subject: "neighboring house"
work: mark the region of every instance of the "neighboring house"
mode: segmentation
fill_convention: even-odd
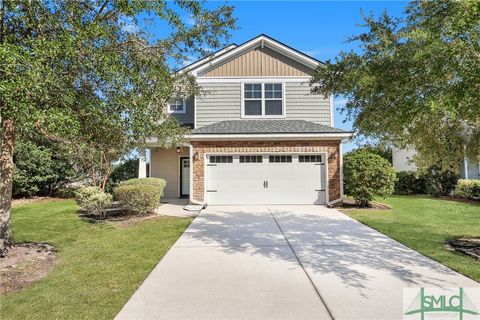
[[[416,154],[415,149],[401,149],[393,147],[392,150],[392,161],[393,165],[397,172],[404,171],[416,171],[417,169],[416,165],[412,162],[413,158]],[[459,174],[462,179],[480,179],[480,162],[473,162],[465,159],[460,166]]]
[[[187,137],[190,144],[170,149],[161,148],[153,140],[150,144],[150,176],[166,179],[165,197],[188,197],[192,203],[225,204],[331,204],[341,201],[343,193],[342,176],[342,140],[349,138],[351,133],[333,127],[333,98],[310,93],[309,81],[315,69],[321,62],[265,35],[260,35],[240,45],[231,45],[182,69],[195,77],[205,94],[184,100],[172,101],[167,110],[182,123],[194,128]],[[142,162],[140,175],[144,177],[146,173]]]

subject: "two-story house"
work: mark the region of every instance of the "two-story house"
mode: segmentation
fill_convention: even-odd
[[[342,141],[352,134],[333,127],[333,98],[310,93],[309,81],[314,71],[322,63],[313,58],[265,35],[260,35],[240,45],[231,45],[206,58],[193,63],[182,70],[193,75],[205,93],[187,100],[172,101],[168,107],[168,112],[182,123],[194,127],[188,137],[189,144],[170,149],[160,148],[154,141],[150,145],[150,176],[164,178],[167,182],[165,197],[188,197],[192,203],[207,204],[332,204],[342,200]]]

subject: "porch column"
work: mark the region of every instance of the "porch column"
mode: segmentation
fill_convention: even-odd
[[[146,150],[140,153],[139,158],[138,179],[139,178],[144,178],[147,176],[146,173]]]

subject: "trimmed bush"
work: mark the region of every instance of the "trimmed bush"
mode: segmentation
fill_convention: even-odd
[[[394,193],[401,195],[422,194],[426,194],[426,184],[425,177],[421,175],[416,174],[415,172],[408,171],[396,172],[397,181],[395,183],[395,189]]]
[[[138,165],[139,161],[137,157],[132,159],[128,159],[119,164],[115,165],[112,170],[108,178],[106,189],[109,192],[113,191],[114,188],[118,186],[121,182],[138,177]]]
[[[464,179],[460,179],[457,183],[456,187],[454,191],[454,195],[465,198],[477,200],[480,200],[480,180]]]
[[[114,190],[114,195],[115,199],[121,202],[125,208],[127,210],[136,214],[146,214],[153,213],[160,204],[160,199],[163,191],[164,190],[157,185],[139,184],[123,184],[123,183]]]
[[[91,214],[102,216],[104,216],[107,208],[112,204],[112,195],[104,192],[98,187],[91,186],[87,187],[81,188],[75,191],[75,199],[78,205],[84,210]]]
[[[444,196],[451,195],[457,184],[459,178],[458,174],[452,171],[447,170],[443,170],[437,166],[432,166],[427,169],[423,176],[425,180],[426,188],[426,192],[436,197],[440,196]]]
[[[344,180],[345,193],[354,198],[358,205],[363,206],[368,206],[375,197],[384,197],[392,194],[394,190],[394,186],[396,178],[396,173],[392,165],[385,159],[378,155],[362,150],[347,153],[344,158]]]

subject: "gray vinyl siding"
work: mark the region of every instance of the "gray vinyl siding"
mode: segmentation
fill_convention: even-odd
[[[204,94],[196,97],[196,128],[198,128],[221,121],[230,120],[241,120],[241,83],[237,82],[227,83],[205,83],[201,84]],[[304,120],[316,123],[331,126],[330,103],[329,99],[318,95],[314,95],[310,93],[310,87],[308,83],[298,82],[287,82],[285,85],[285,99],[286,119],[293,120]]]
[[[188,124],[193,125],[194,123],[194,99],[195,98],[191,97],[186,100],[186,113],[182,114],[180,113],[174,114],[170,114],[170,116],[175,118],[182,124]]]
[[[286,114],[286,118],[290,120],[305,120],[320,124],[329,126],[331,125],[330,104],[330,100],[320,95],[310,93],[310,87],[308,83],[296,82],[285,82]]]
[[[204,91],[202,95],[196,97],[196,128],[201,127],[225,120],[237,120],[241,118],[241,83],[237,82],[238,83],[205,83],[200,85]]]
[[[479,164],[478,162],[468,161],[467,170],[468,168],[468,178],[471,179],[480,179]],[[463,162],[460,169],[460,174],[461,178],[465,178],[465,172]]]

